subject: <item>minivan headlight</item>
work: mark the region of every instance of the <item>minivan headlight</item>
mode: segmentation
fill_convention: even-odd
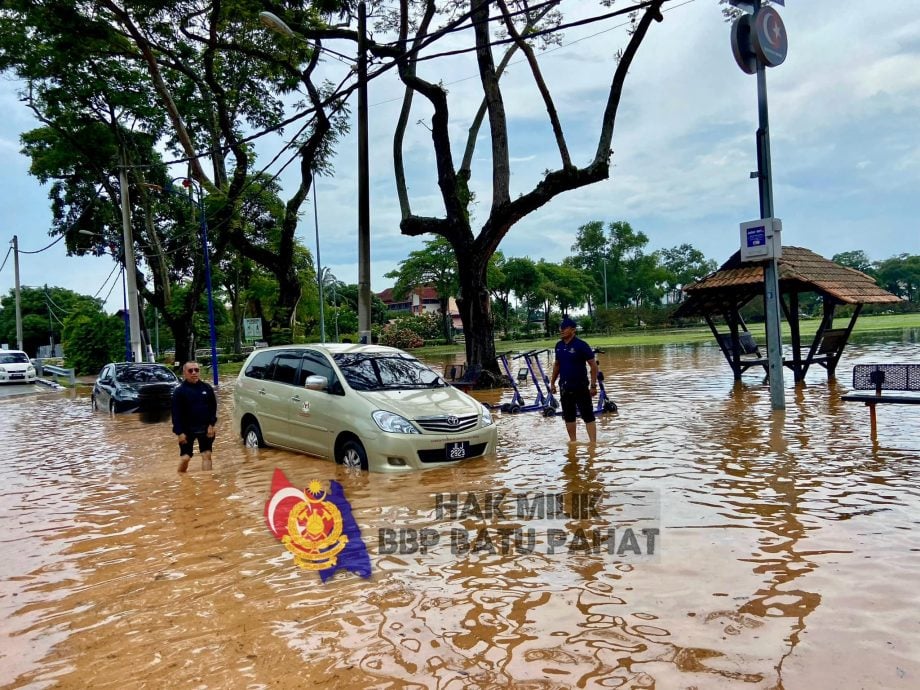
[[[418,429],[405,418],[399,415],[383,410],[377,410],[371,414],[375,422],[382,431],[392,433],[415,434],[419,434]]]
[[[490,426],[493,422],[493,418],[490,410],[487,406],[483,405],[482,416],[482,426]]]

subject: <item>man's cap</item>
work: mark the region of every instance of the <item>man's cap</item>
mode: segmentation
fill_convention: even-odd
[[[574,320],[567,316],[562,319],[560,326],[560,330],[567,328],[576,328],[577,324]]]

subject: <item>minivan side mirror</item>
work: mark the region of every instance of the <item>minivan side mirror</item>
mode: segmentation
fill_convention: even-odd
[[[307,377],[304,388],[311,390],[322,391],[327,390],[328,384],[328,380],[326,377],[318,375],[311,375]]]

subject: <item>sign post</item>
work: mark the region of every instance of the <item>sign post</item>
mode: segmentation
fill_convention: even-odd
[[[758,117],[759,125],[756,136],[758,168],[756,175],[758,179],[761,221],[742,224],[742,260],[764,261],[764,291],[769,380],[772,410],[785,409],[782,342],[780,327],[780,298],[777,261],[781,247],[776,251],[780,233],[775,229],[769,135],[769,125],[765,68],[777,66],[785,60],[788,44],[785,28],[779,14],[772,7],[761,7],[761,0],[731,0],[731,4],[750,6],[754,14],[740,16],[733,26],[731,39],[733,54],[740,68],[747,73],[757,73]],[[761,236],[761,225],[763,245],[757,244]],[[767,243],[767,234],[771,234],[771,241]],[[772,249],[766,250],[768,244]]]
[[[261,318],[243,318],[243,328],[244,338],[248,341],[254,341],[262,339],[262,322]]]

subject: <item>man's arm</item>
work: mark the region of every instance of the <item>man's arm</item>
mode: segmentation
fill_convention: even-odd
[[[596,391],[597,387],[598,373],[598,369],[597,362],[596,358],[591,358],[588,362],[590,370],[590,391]]]
[[[556,389],[556,382],[559,376],[560,370],[560,366],[559,361],[557,358],[554,362],[551,377],[551,392],[554,392]]]
[[[171,404],[172,420],[172,429],[173,433],[180,436],[184,436],[184,426],[182,416],[182,407],[180,397],[181,397],[180,388],[177,387],[173,392]],[[180,439],[181,443],[184,439]]]

